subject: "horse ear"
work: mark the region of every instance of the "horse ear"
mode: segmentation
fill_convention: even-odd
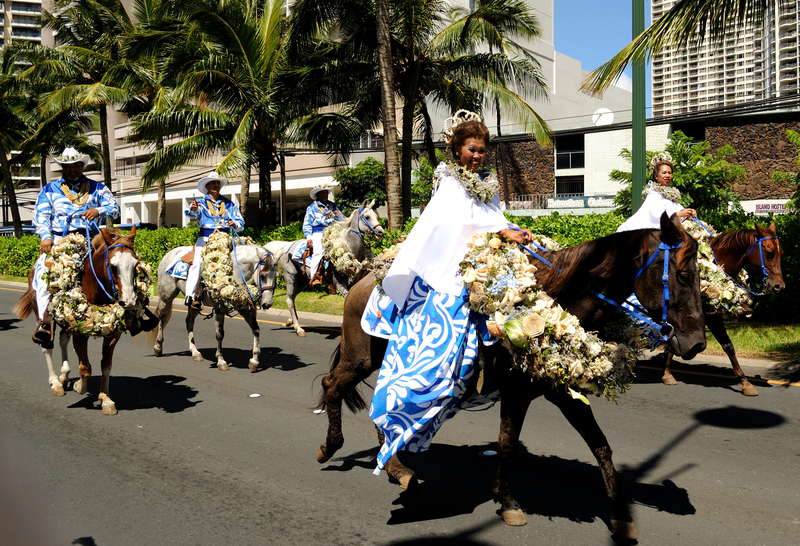
[[[273,253],[267,251],[261,247],[256,247],[256,253],[259,261],[264,263],[268,268],[273,266],[275,258]]]
[[[100,232],[104,241],[106,246],[111,246],[113,242],[114,239],[112,234],[109,230],[105,229],[101,229]]]
[[[129,237],[131,241],[133,241],[135,237],[136,233],[136,225],[134,225],[131,229],[131,230],[128,237]]]
[[[660,221],[662,235],[661,236],[662,241],[670,245],[674,245],[680,243],[683,239],[683,234],[684,230],[676,213],[669,217],[666,212],[663,212]]]
[[[373,198],[367,207],[367,208],[372,209],[374,207],[375,203],[375,199]]]

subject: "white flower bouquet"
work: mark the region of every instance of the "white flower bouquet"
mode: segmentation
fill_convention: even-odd
[[[248,305],[255,305],[252,296],[258,299],[259,291],[255,284],[251,283],[246,286],[236,284],[233,274],[234,265],[231,255],[233,245],[231,235],[215,230],[209,237],[202,251],[202,268],[201,275],[205,286],[213,300],[222,302],[230,312]],[[246,237],[241,239],[246,244],[255,244],[252,238]]]
[[[362,261],[357,260],[350,251],[344,238],[348,226],[340,222],[335,222],[324,229],[322,238],[325,254],[338,272],[348,275],[350,284],[358,272],[369,262],[372,257],[372,252],[370,248],[365,245],[365,259]]]

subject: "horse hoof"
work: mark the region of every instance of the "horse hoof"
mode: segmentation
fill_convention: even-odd
[[[249,367],[250,371],[254,373],[258,371],[259,361],[255,360],[250,360],[248,364],[248,369]]]
[[[115,404],[106,394],[100,392],[99,398],[101,401],[101,405],[102,411],[104,415],[117,415],[117,410]]]
[[[225,362],[218,362],[217,366],[218,370],[223,371],[228,371],[229,369],[229,367],[227,363]]]
[[[201,362],[205,359],[199,353],[197,354],[192,356],[193,360],[196,362]]]
[[[406,475],[398,478],[398,482],[401,488],[405,490],[410,490],[414,489],[418,487],[419,483],[416,476],[412,474]]]
[[[758,392],[756,388],[752,385],[748,385],[744,386],[743,384],[742,390],[742,394],[746,396],[758,396]]]
[[[638,534],[635,526],[633,522],[628,522],[620,520],[611,520],[613,534],[628,540],[638,540]]]
[[[322,445],[317,448],[316,453],[316,457],[317,461],[321,464],[327,462],[331,457],[325,453],[323,449],[323,445]]]
[[[81,380],[79,380],[74,383],[72,387],[75,392],[80,395],[85,395],[87,391],[86,384],[89,381],[85,382]]]
[[[527,520],[522,510],[518,509],[514,510],[503,511],[501,514],[504,522],[505,523],[510,526],[523,526],[527,524]]]
[[[298,337],[306,337],[306,332],[303,330],[299,330],[296,332]]]
[[[288,318],[286,321],[285,326],[287,326],[288,327],[293,325],[293,320],[292,318]]]
[[[669,375],[671,376],[666,376],[662,377],[662,382],[664,385],[668,385],[672,386],[677,385],[677,381],[675,380],[673,376]]]
[[[62,384],[58,383],[60,384],[55,384],[51,385],[51,388],[53,396],[64,396],[65,392]]]
[[[158,357],[162,356],[162,353],[163,351],[159,349],[160,350],[154,349],[154,356]]]

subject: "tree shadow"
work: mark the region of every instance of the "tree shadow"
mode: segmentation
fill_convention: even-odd
[[[8,319],[0,319],[0,331],[6,331],[14,329],[19,329],[17,328],[21,327],[15,324],[23,322],[20,318],[10,318]]]
[[[770,379],[785,382],[785,385],[777,385],[789,388],[789,383],[795,383],[800,382],[800,362],[796,361],[780,362],[768,370],[766,375]]]
[[[114,376],[110,382],[110,386],[112,397],[119,411],[130,411],[146,409],[160,409],[167,413],[178,413],[194,406],[200,402],[191,400],[199,394],[197,390],[186,385],[179,385],[187,378],[173,375],[160,375],[144,378],[137,378],[126,376]],[[100,376],[93,376],[89,378],[88,393],[78,401],[67,407],[71,408],[82,408],[92,410],[101,410],[98,399],[100,388]]]

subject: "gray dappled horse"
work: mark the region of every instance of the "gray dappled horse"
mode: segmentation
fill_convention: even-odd
[[[370,203],[366,201],[346,219],[339,223],[345,225],[348,229],[343,232],[343,237],[350,252],[356,260],[362,260],[364,256],[365,245],[364,236],[371,233],[379,239],[384,235],[384,231],[373,208],[375,202],[374,198]],[[283,271],[287,293],[286,300],[290,316],[286,322],[286,326],[293,326],[298,336],[305,337],[305,332],[300,325],[295,306],[295,297],[309,285],[309,279],[303,272],[302,266],[292,260],[293,250],[304,241],[299,240],[290,244],[285,253],[281,255],[278,261]],[[350,279],[348,275],[337,271],[329,264],[335,289],[345,297],[350,287]]]
[[[234,265],[234,279],[238,285],[243,285],[243,277],[260,288],[261,292],[258,296],[261,310],[271,308],[277,273],[277,264],[273,255],[262,246],[256,245],[237,245],[231,255]],[[159,264],[157,277],[159,300],[156,311],[159,322],[154,343],[154,355],[161,356],[163,350],[164,328],[171,318],[173,301],[179,292],[185,292],[185,280],[176,278],[166,273],[167,267],[176,259],[191,250],[191,247],[184,246],[173,249],[164,256]],[[218,370],[229,370],[228,365],[222,354],[222,341],[224,337],[224,320],[227,310],[224,302],[212,300],[206,289],[202,289],[203,304],[214,308],[217,346],[216,356]],[[256,372],[259,364],[260,346],[259,342],[260,330],[257,320],[257,309],[253,304],[236,309],[252,329],[253,337],[252,357],[247,365],[252,372]],[[193,331],[195,320],[200,311],[189,308],[186,323],[191,354],[194,361],[202,361],[203,358],[196,346]],[[238,259],[239,267],[235,266]]]

